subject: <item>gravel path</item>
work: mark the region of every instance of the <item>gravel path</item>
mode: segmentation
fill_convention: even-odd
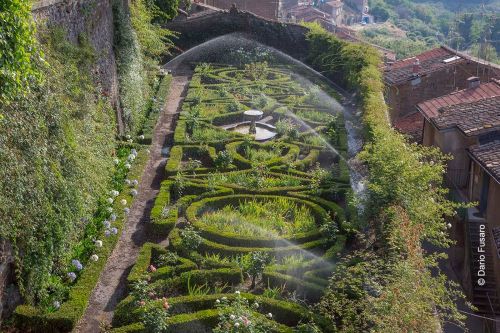
[[[189,75],[183,74],[173,77],[167,102],[156,126],[151,147],[151,153],[138,188],[138,194],[132,206],[121,236],[117,244],[108,260],[96,286],[93,291],[87,308],[82,318],[73,332],[97,333],[101,322],[110,324],[115,307],[126,294],[126,279],[136,259],[142,245],[149,239],[146,233],[145,222],[149,221],[150,212],[160,188],[160,184],[164,177],[164,170],[166,159],[161,152],[162,148],[171,143],[177,113],[180,111],[180,106],[186,92]]]

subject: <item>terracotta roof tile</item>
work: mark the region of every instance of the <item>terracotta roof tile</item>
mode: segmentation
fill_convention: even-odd
[[[449,63],[442,62],[457,55],[444,47],[440,47],[425,52],[414,57],[403,59],[385,67],[384,78],[386,82],[391,85],[402,83],[408,81],[414,77],[413,66],[416,58],[418,58],[420,63],[420,70],[418,71],[418,75],[425,75],[441,69],[447,66],[455,65],[460,62],[465,61],[462,57]]]
[[[411,137],[412,141],[420,143],[422,140],[422,135],[424,119],[422,115],[418,112],[414,113],[398,119],[394,122],[394,126],[398,131]]]
[[[494,177],[496,181],[500,183],[500,140],[496,140],[485,144],[471,147],[469,150],[470,155],[477,161],[490,173],[490,175]]]
[[[468,136],[473,135],[478,135],[496,128],[500,122],[500,96],[496,96],[475,101],[474,102],[451,105],[438,110],[439,115],[431,119],[438,129],[457,127]]]
[[[439,116],[439,109],[441,108],[464,103],[471,103],[482,99],[500,96],[500,83],[493,81],[494,82],[485,83],[473,88],[470,88],[454,92],[450,94],[425,101],[417,104],[417,107],[424,116],[429,119]]]

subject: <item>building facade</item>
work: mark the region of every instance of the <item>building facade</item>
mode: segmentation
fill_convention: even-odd
[[[443,152],[452,156],[447,165],[446,180],[455,200],[463,202],[472,203],[472,207],[468,208],[461,219],[455,219],[453,238],[465,240],[455,246],[461,248],[458,257],[453,260],[460,262],[463,269],[460,275],[466,291],[470,299],[480,312],[490,314],[500,311],[500,230],[500,81],[495,80],[481,84],[479,77],[472,77],[465,81],[468,88],[419,103],[416,108],[423,117],[423,145],[437,147]]]

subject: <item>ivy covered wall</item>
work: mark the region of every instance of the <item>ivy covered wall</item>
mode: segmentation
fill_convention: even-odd
[[[104,199],[113,175],[118,140],[126,134],[134,138],[140,133],[157,85],[158,61],[171,44],[168,32],[153,24],[155,9],[142,0],[133,1],[129,8],[129,1],[85,0],[56,1],[47,5],[35,3],[30,14],[30,0],[8,0],[6,5],[0,5],[0,18],[12,15],[13,19],[0,27],[0,44],[11,54],[24,51],[23,66],[31,70],[17,87],[14,81],[8,87],[0,86],[0,92],[9,92],[9,100],[0,99],[0,235],[1,248],[0,257],[0,304],[22,299],[26,303],[50,310],[52,299],[64,299],[68,292],[66,272],[72,258],[84,258],[92,241],[93,219]],[[29,45],[14,42],[21,35]],[[5,310],[0,306],[0,317],[3,309],[7,314],[15,304],[10,304]],[[6,289],[14,291],[3,297]],[[0,62],[1,70],[7,68]]]

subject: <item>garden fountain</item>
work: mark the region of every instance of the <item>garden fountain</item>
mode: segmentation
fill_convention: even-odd
[[[244,121],[238,123],[222,126],[225,130],[234,131],[243,134],[248,134],[253,135],[256,141],[265,141],[273,138],[277,135],[275,127],[269,124],[262,122],[258,122],[261,118],[263,116],[263,112],[259,110],[248,110],[243,113],[244,117]]]

